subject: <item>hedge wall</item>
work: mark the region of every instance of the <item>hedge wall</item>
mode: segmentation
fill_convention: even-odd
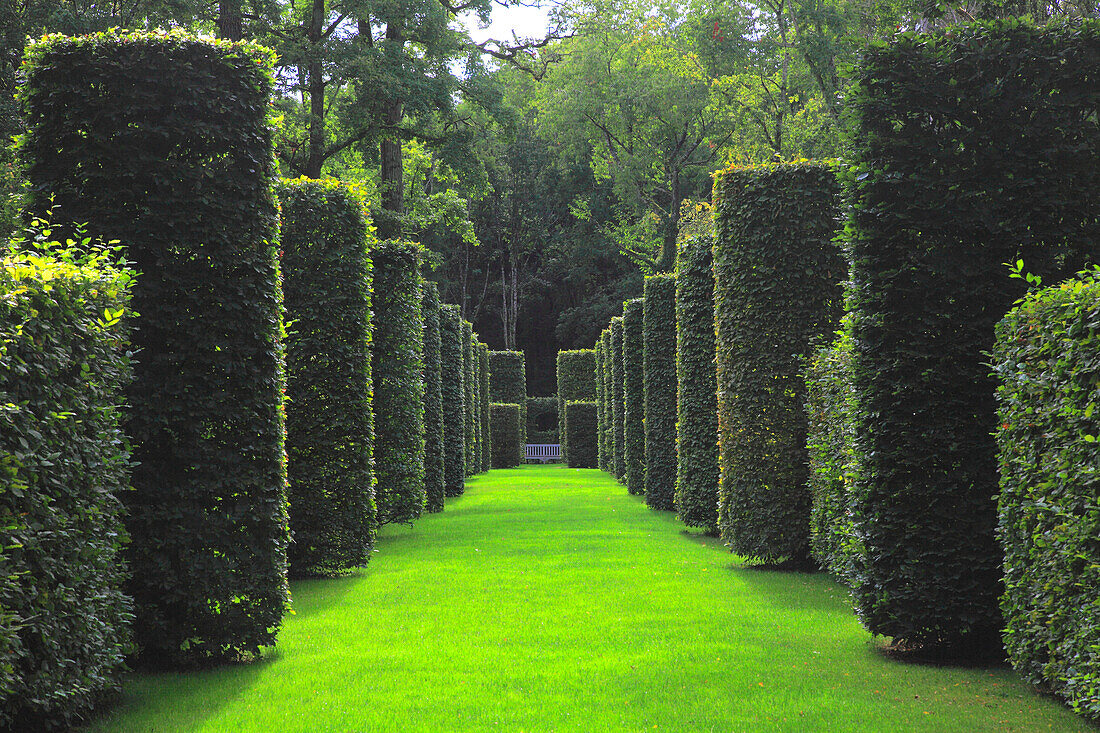
[[[557,412],[557,397],[530,397],[526,398],[527,442],[539,444],[550,444],[559,443]],[[540,424],[550,425],[549,429],[543,430],[539,429]]]
[[[525,369],[525,355],[519,351],[491,351],[489,355],[490,381],[490,397],[492,402],[521,404],[522,431],[519,440],[520,449],[516,459],[522,462],[525,452],[525,445],[528,441],[528,422]]]
[[[1073,281],[1032,293],[997,326],[993,368],[999,378],[996,438],[1000,463],[999,536],[1005,548],[1005,591],[1001,601],[1006,623],[1004,642],[1013,665],[1030,683],[1053,690],[1081,713],[1100,720],[1100,493],[1096,490],[1100,469],[1100,412],[1095,411],[1100,399],[1100,275],[1099,267]]]
[[[521,411],[518,404],[510,403],[491,403],[490,410],[491,439],[493,446],[491,452],[493,468],[513,468],[521,464],[519,441],[520,433],[519,427]]]
[[[474,340],[472,326],[470,322],[463,320],[462,325],[462,337],[463,353],[462,357],[463,371],[463,386],[465,421],[464,456],[464,471],[466,476],[471,476],[477,473],[480,466],[476,446],[478,424],[476,404],[476,388],[474,364]]]
[[[597,467],[601,470],[607,471],[603,426],[605,422],[604,411],[605,402],[604,395],[604,387],[605,383],[603,378],[604,364],[605,359],[602,338],[595,343],[595,372],[597,415]]]
[[[615,439],[614,424],[615,414],[613,406],[613,392],[612,371],[614,359],[614,352],[612,348],[611,331],[610,325],[601,332],[600,340],[604,354],[603,371],[601,377],[603,384],[603,399],[604,403],[603,412],[604,420],[600,428],[600,439],[604,445],[605,463],[605,471],[614,475],[615,471]]]
[[[556,371],[558,406],[559,432],[563,460],[567,460],[568,446],[564,430],[565,404],[571,400],[595,400],[595,353],[593,349],[559,351],[556,358]]]
[[[858,465],[855,459],[855,395],[851,373],[852,345],[849,316],[843,319],[843,327],[832,344],[817,351],[810,361],[806,374],[808,427],[807,444],[809,456],[809,488],[811,496],[810,535],[811,555],[820,567],[851,583],[858,558],[863,550],[852,521],[851,500],[851,486],[856,476]]]
[[[643,331],[644,311],[644,298],[638,298],[625,301],[622,325],[623,331],[623,378],[624,382],[623,419],[625,481],[629,494],[644,495],[646,468],[645,464],[644,393],[644,335]]]
[[[0,728],[12,730],[70,730],[103,695],[118,690],[130,639],[133,603],[121,590],[125,572],[120,555],[126,538],[119,499],[129,488],[129,454],[120,423],[125,403],[120,393],[132,376],[126,341],[132,324],[127,314],[132,273],[98,263],[65,262],[31,255],[0,258],[0,686]]]
[[[473,384],[474,445],[472,474],[479,474],[482,470],[484,452],[482,436],[481,407],[482,398],[481,389],[482,383],[480,357],[480,344],[476,333],[472,333],[472,348],[471,359]]]
[[[479,342],[478,351],[480,386],[479,391],[480,398],[479,411],[481,426],[482,445],[481,458],[481,471],[487,471],[491,469],[491,454],[492,442],[491,438],[490,411],[491,399],[489,395],[489,350],[487,345]],[[521,409],[521,422],[524,418],[525,410]]]
[[[379,523],[410,523],[420,517],[426,505],[424,454],[425,448],[424,412],[422,283],[420,273],[420,248],[419,244],[389,239],[378,244],[372,252],[374,267],[373,305],[375,328],[371,361],[375,387],[374,402],[376,432],[375,461]]]
[[[671,275],[653,275],[645,278],[644,287],[643,351],[644,396],[645,493],[647,505],[658,510],[673,510],[677,475],[676,428],[677,414],[676,336],[676,277]]]
[[[852,126],[845,175],[853,265],[853,372],[857,398],[857,446],[861,470],[853,491],[856,528],[867,544],[855,592],[861,618],[872,632],[915,642],[965,643],[999,648],[1001,555],[995,539],[995,391],[987,363],[996,324],[1024,288],[1005,276],[1003,263],[1022,258],[1029,270],[1052,282],[1095,258],[1100,236],[1100,130],[1094,113],[1100,103],[1100,24],[1037,28],[1011,20],[919,35],[901,35],[892,46],[870,48],[854,74],[850,97]]]
[[[597,430],[596,414],[597,403],[593,401],[568,401],[566,405],[566,418],[565,427],[568,441],[572,440],[573,450],[569,453],[568,466],[578,468],[597,468],[596,442]]]
[[[466,417],[464,392],[463,329],[460,306],[445,303],[441,307],[441,385],[444,426],[444,470],[445,492],[447,497],[461,496],[465,487],[465,460],[464,456],[466,431],[465,424]]]
[[[626,473],[626,465],[624,447],[624,379],[623,356],[623,320],[621,316],[611,318],[610,334],[611,348],[611,367],[610,371],[611,391],[611,406],[612,420],[610,441],[612,445],[613,475],[620,481],[625,481]]]
[[[719,480],[718,456],[717,384],[716,380],[712,256],[713,236],[698,236],[683,240],[678,247],[676,288],[677,338],[677,449],[678,457],[675,505],[679,517],[687,526],[700,527],[710,533],[717,533],[718,484]]]
[[[133,289],[133,306],[141,315],[132,342],[140,356],[127,397],[127,432],[133,442],[133,491],[124,493],[131,542],[125,553],[133,573],[126,589],[136,601],[135,637],[146,658],[169,662],[249,654],[273,643],[287,602],[286,555],[288,541],[284,452],[282,296],[276,244],[278,237],[271,97],[273,53],[256,45],[194,39],[179,34],[116,33],[73,38],[51,36],[30,47],[24,66],[27,133],[20,151],[27,166],[32,212],[54,208],[58,232],[72,222],[87,222],[90,235],[123,241],[140,277]]]
[[[371,262],[367,250],[368,228],[361,203],[343,186],[333,181],[312,181],[304,178],[280,184],[282,263],[287,320],[293,324],[287,339],[287,403],[286,407],[289,522],[292,538],[287,555],[292,576],[335,574],[368,563],[373,547],[376,510],[372,453],[373,434],[371,364]]]
[[[846,266],[839,247],[832,242],[838,223],[838,185],[833,165],[808,163],[726,169],[715,176],[715,244],[713,253],[720,448],[719,528],[724,541],[739,555],[765,562],[808,560],[810,502],[807,484],[805,385],[801,371],[812,341],[833,332],[839,319]]]
[[[437,284],[426,279],[423,283],[422,310],[424,326],[423,337],[423,363],[425,443],[424,461],[426,510],[433,513],[443,511],[445,502],[445,462],[441,351],[442,347],[440,302]]]

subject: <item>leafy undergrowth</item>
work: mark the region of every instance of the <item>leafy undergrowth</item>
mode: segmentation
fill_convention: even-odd
[[[940,667],[899,663],[884,655],[853,617],[845,590],[823,574],[744,569],[715,539],[684,530],[671,513],[655,513],[600,471],[526,465],[470,479],[465,497],[449,499],[445,514],[424,516],[414,527],[386,526],[369,568],[350,577],[293,584],[295,615],[288,618],[276,648],[259,663],[184,674],[165,673],[130,676],[121,703],[90,730],[105,731],[549,731],[667,730],[672,731],[1084,731],[1096,730],[1054,701],[1031,692],[1009,669]]]

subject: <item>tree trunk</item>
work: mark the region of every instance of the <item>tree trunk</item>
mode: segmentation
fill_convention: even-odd
[[[790,57],[790,46],[788,40],[788,32],[787,17],[784,11],[784,4],[781,0],[776,11],[782,45],[784,50],[782,58],[781,77],[781,86],[777,108],[777,115],[775,129],[775,155],[777,160],[783,160],[783,146],[785,113],[789,104],[789,92],[788,88]]]
[[[377,223],[378,238],[385,240],[399,236],[401,231],[401,220],[404,213],[403,200],[403,169],[402,142],[399,128],[403,117],[403,101],[399,98],[390,98],[385,102],[384,126],[380,146],[381,169],[380,174],[380,196],[383,215]],[[387,24],[386,38],[388,42],[399,47],[403,45],[404,38],[401,21],[394,20]]]
[[[232,41],[240,41],[243,37],[243,24],[241,4],[241,0],[219,0],[217,26],[218,37]]]
[[[319,178],[324,160],[324,106],[325,84],[319,49],[325,15],[325,0],[313,0],[311,21],[308,34],[310,58],[307,65],[308,91],[310,110],[308,152],[306,163],[303,169],[304,175],[311,178]]]
[[[659,256],[655,264],[657,272],[671,272],[675,267],[676,259],[679,219],[679,211],[682,200],[682,195],[680,183],[679,169],[674,162],[670,162],[668,166],[670,170],[670,196],[668,218],[666,222],[664,238]]]

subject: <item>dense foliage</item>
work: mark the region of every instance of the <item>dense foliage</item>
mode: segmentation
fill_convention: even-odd
[[[597,424],[596,417],[596,403],[592,401],[568,401],[566,405],[566,417],[565,428],[568,442],[572,444],[573,448],[568,457],[568,466],[576,468],[597,468],[596,439]]]
[[[610,379],[611,385],[611,434],[613,463],[612,472],[617,480],[624,481],[626,476],[626,463],[624,445],[624,357],[623,340],[624,336],[623,319],[620,315],[611,319],[610,333],[611,355]]]
[[[855,396],[851,374],[852,344],[849,318],[844,318],[842,327],[832,344],[818,349],[811,359],[806,372],[809,469],[809,488],[811,497],[810,530],[811,554],[818,566],[851,583],[856,562],[862,551],[859,539],[854,530],[851,503],[851,486],[859,469],[855,459]]]
[[[735,553],[766,562],[808,559],[810,502],[807,484],[805,385],[801,369],[814,339],[831,333],[839,322],[845,265],[840,249],[832,241],[837,229],[838,185],[833,165],[808,163],[727,169],[715,176],[715,242],[713,254],[720,450],[719,530]]]
[[[644,349],[643,360],[644,382],[644,426],[645,468],[644,489],[647,505],[654,509],[673,510],[677,475],[676,430],[677,411],[676,338],[676,278],[670,274],[646,277],[644,289]]]
[[[373,434],[371,367],[371,263],[367,250],[367,225],[360,202],[342,184],[301,179],[280,184],[283,286],[287,319],[293,324],[287,337],[287,404],[286,408],[289,523],[292,540],[288,550],[289,571],[294,575],[334,574],[368,563],[373,546],[376,511],[372,454]]]
[[[535,444],[554,444],[560,442],[558,432],[557,397],[534,397],[528,396],[526,400],[526,418],[527,422],[526,441]]]
[[[459,306],[451,304],[442,304],[440,322],[441,342],[441,391],[443,410],[444,436],[444,470],[445,492],[447,497],[461,496],[465,487],[465,422],[467,418],[465,406],[463,348],[463,323]]]
[[[644,409],[644,299],[637,298],[625,301],[623,313],[623,377],[624,381],[623,404],[623,421],[625,481],[629,494],[644,495],[646,484]]]
[[[1005,645],[1014,667],[1031,683],[1053,690],[1081,713],[1100,719],[1100,493],[1096,490],[1100,465],[1100,413],[1095,412],[1100,396],[1100,270],[1096,268],[1081,277],[1031,294],[997,326],[993,371],[999,377],[996,437],[1000,464],[999,535],[1005,549],[1005,590],[1001,603],[1006,622]]]
[[[568,460],[568,446],[564,423],[565,417],[565,405],[570,401],[580,401],[595,399],[595,351],[590,349],[564,351],[558,352],[556,370],[558,407],[559,432],[563,460]]]
[[[424,406],[425,446],[424,459],[425,507],[428,512],[438,512],[444,510],[445,494],[445,464],[441,350],[442,346],[441,327],[441,305],[436,284],[431,281],[423,281],[422,307],[424,327],[423,342]]]
[[[490,387],[490,402],[521,404],[521,434],[518,440],[521,452],[529,440],[528,435],[530,418],[527,412],[528,406],[525,359],[524,353],[516,351],[489,351]],[[523,461],[523,453],[517,455],[517,460]]]
[[[520,429],[519,425],[521,412],[519,404],[509,403],[490,403],[490,427],[492,447],[491,452],[493,468],[510,468],[520,465],[523,448],[519,443]]]
[[[994,384],[987,363],[995,326],[1023,288],[1004,274],[1003,263],[1022,258],[1029,270],[1046,278],[1096,258],[1100,228],[1100,123],[1094,113],[1100,101],[1100,23],[1038,28],[1011,20],[919,35],[902,34],[889,46],[869,48],[857,70],[849,93],[852,115],[850,166],[846,172],[853,283],[852,297],[858,476],[853,489],[854,519],[866,549],[857,572],[856,599],[861,618],[872,632],[915,642],[968,643],[993,649],[999,645],[1001,553],[994,538],[996,481]]]
[[[133,574],[127,586],[136,608],[135,638],[147,660],[170,661],[239,656],[273,643],[287,602],[286,555],[288,540],[284,451],[282,297],[276,250],[279,224],[273,185],[271,98],[273,53],[257,46],[198,40],[174,34],[108,34],[77,38],[49,37],[29,48],[23,93],[28,129],[20,152],[26,162],[34,212],[54,207],[55,224],[87,222],[90,235],[122,241],[141,276],[133,290],[133,306],[141,315],[132,342],[140,355],[129,391],[126,430],[133,442],[133,491],[124,495],[131,542],[126,553]]]
[[[424,452],[425,448],[423,362],[423,319],[419,245],[397,240],[387,240],[377,244],[372,253],[374,269],[373,304],[375,327],[371,362],[374,385],[376,490],[379,523],[410,523],[420,517],[426,505]]]
[[[119,498],[129,489],[129,452],[120,424],[124,405],[121,392],[132,376],[127,340],[132,324],[128,301],[133,273],[113,267],[101,257],[56,259],[41,252],[21,255],[14,252],[0,258],[0,688],[0,730],[69,730],[105,695],[119,688],[133,615],[131,599],[122,593],[125,569],[121,557],[126,537]]]
[[[718,460],[717,381],[716,383],[712,257],[713,235],[709,234],[684,238],[679,245],[676,281],[676,322],[677,334],[676,357],[677,381],[677,471],[675,505],[679,517],[687,526],[700,527],[711,533],[717,532],[719,471]]]
[[[479,379],[479,402],[478,409],[480,422],[481,448],[481,471],[487,471],[491,469],[491,446],[490,405],[492,401],[489,395],[489,350],[486,344],[479,342],[478,347]],[[526,412],[526,396],[522,404],[521,419],[525,424]]]

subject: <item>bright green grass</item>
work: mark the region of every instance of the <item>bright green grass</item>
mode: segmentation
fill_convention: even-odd
[[[364,731],[562,730],[771,731],[1095,731],[1059,704],[1030,692],[1010,670],[940,668],[903,664],[883,658],[853,617],[844,590],[826,576],[743,569],[716,541],[685,532],[672,514],[652,512],[604,474],[593,470],[529,466],[472,479],[464,497],[449,501],[445,514],[425,517],[413,527],[387,527],[368,569],[348,578],[294,584],[295,615],[287,618],[276,649],[263,662],[197,673],[132,676],[122,702],[94,731]]]

